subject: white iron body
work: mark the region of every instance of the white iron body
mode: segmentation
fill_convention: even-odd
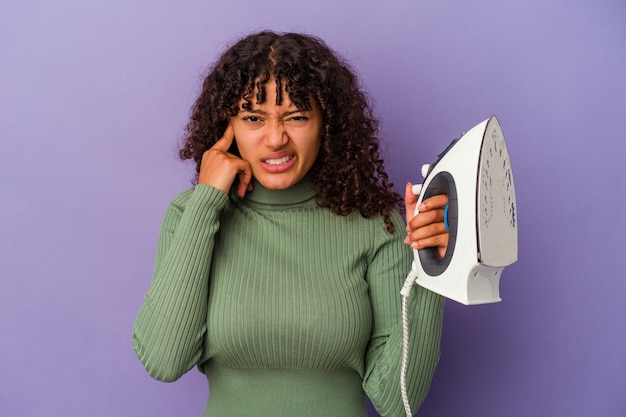
[[[505,267],[517,261],[518,251],[517,212],[512,172],[504,137],[496,117],[492,116],[473,128],[448,147],[433,166],[426,166],[424,185],[414,187],[414,193],[420,195],[417,205],[431,196],[443,193],[447,194],[449,199],[448,219],[450,238],[448,249],[444,259],[439,259],[433,249],[414,250],[413,270],[417,276],[416,282],[421,286],[465,305],[492,303],[501,301],[499,290],[500,275]]]

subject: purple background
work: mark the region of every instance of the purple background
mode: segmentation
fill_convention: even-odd
[[[624,277],[624,173],[626,102],[626,4],[621,0],[429,1],[220,1],[4,1],[0,6],[0,416],[200,416],[208,392],[203,376],[194,370],[172,385],[151,380],[133,353],[131,345],[132,324],[150,279],[157,235],[165,207],[174,194],[190,185],[193,168],[176,160],[176,146],[206,67],[232,39],[257,29],[306,31],[320,36],[355,66],[374,102],[386,143],[387,166],[399,190],[407,180],[419,181],[419,166],[430,161],[458,134],[495,113],[502,123],[514,169],[519,215],[520,261],[504,271],[501,287],[502,304],[467,307],[448,301],[446,307],[441,360],[429,396],[417,415],[434,417],[479,416],[623,416],[626,412],[626,281]]]

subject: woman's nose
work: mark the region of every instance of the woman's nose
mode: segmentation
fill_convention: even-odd
[[[286,131],[282,122],[276,122],[274,123],[270,123],[266,134],[266,143],[269,147],[274,148],[279,148],[283,146],[287,143],[289,139]]]

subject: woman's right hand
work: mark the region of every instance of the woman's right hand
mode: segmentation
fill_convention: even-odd
[[[449,233],[444,221],[445,211],[445,207],[448,203],[448,196],[444,194],[434,196],[427,199],[422,202],[419,207],[419,213],[414,216],[415,209],[419,198],[412,191],[412,183],[407,183],[405,191],[405,201],[407,228],[407,236],[404,242],[410,245],[414,249],[422,249],[427,247],[431,247],[435,248],[440,259],[443,259],[446,253],[449,241]]]
[[[236,178],[238,178],[237,194],[243,198],[246,191],[252,191],[252,172],[251,167],[248,161],[242,159],[228,151],[234,139],[233,127],[229,124],[226,129],[223,136],[209,149],[203,153],[198,180],[198,184],[205,184],[210,185],[228,194]]]

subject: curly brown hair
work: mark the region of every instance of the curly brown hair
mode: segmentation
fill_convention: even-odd
[[[322,113],[323,121],[320,152],[309,174],[316,189],[318,204],[339,215],[347,215],[356,210],[366,218],[382,215],[389,233],[395,232],[390,216],[391,210],[403,200],[394,190],[383,165],[383,160],[379,152],[378,123],[354,72],[321,40],[312,36],[294,33],[281,34],[265,31],[245,37],[226,50],[211,69],[203,84],[201,94],[193,106],[184,141],[178,155],[183,159],[193,159],[196,163],[196,173],[199,173],[202,156],[223,134],[230,118],[239,112],[239,100],[243,98],[243,109],[250,105],[249,99],[257,87],[257,100],[260,105],[265,99],[264,85],[271,77],[276,80],[278,92],[284,87],[291,100],[299,109],[310,110],[310,97],[315,99]],[[277,94],[278,102],[282,94]]]

